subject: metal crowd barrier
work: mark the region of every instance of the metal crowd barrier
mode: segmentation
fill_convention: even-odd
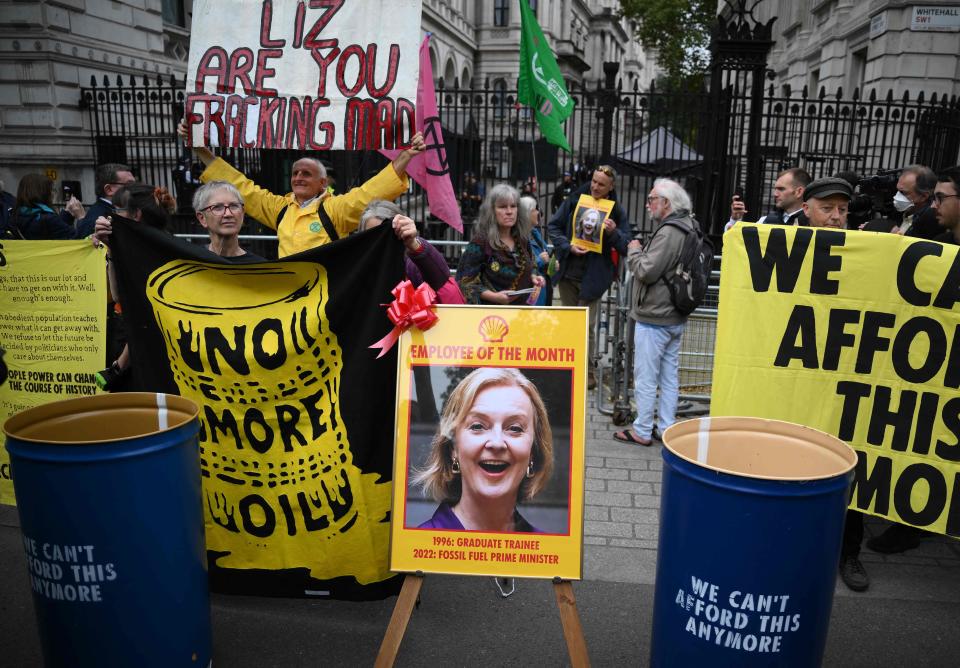
[[[602,299],[595,332],[597,343],[596,364],[597,385],[594,390],[598,410],[618,425],[625,425],[631,422],[635,414],[631,403],[633,396],[634,325],[628,314],[633,301],[632,276],[622,262],[618,278]],[[719,288],[719,271],[714,270],[705,301],[688,318],[682,339],[679,366],[680,394],[677,415],[694,415],[708,412],[711,395]]]

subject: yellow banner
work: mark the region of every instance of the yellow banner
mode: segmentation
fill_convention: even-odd
[[[102,250],[94,249],[89,241],[31,241],[11,240],[0,244],[0,344],[6,351],[4,360],[9,373],[7,382],[0,386],[0,423],[21,410],[48,402],[95,394],[97,389],[92,375],[104,367],[106,315],[106,268]],[[4,447],[0,452],[0,503],[14,504],[14,495],[7,452]]]
[[[810,426],[838,436],[857,450],[858,458],[851,508],[951,536],[960,536],[960,291],[960,258],[957,247],[892,234],[740,224],[725,235],[711,411],[713,415],[738,415],[776,418]]]
[[[582,544],[587,316],[585,308],[492,308],[439,306],[437,324],[426,331],[409,330],[400,338],[390,567],[392,571],[549,578],[580,579],[582,571]]]

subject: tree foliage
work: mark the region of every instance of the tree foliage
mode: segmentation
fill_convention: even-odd
[[[709,63],[710,28],[716,20],[717,0],[620,0],[622,15],[636,24],[635,35],[644,47],[657,50],[657,63],[664,71],[666,83],[673,89],[696,89],[702,85]]]

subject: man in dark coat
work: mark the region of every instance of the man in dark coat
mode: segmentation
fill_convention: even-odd
[[[117,163],[107,163],[98,166],[95,173],[95,189],[97,196],[97,201],[87,209],[86,215],[77,223],[77,238],[83,238],[93,233],[97,217],[111,215],[115,210],[112,204],[112,197],[123,185],[134,182],[136,180],[129,166]]]
[[[776,180],[773,191],[775,210],[762,217],[756,222],[763,224],[777,224],[807,226],[809,222],[803,210],[804,191],[812,179],[807,171],[801,168],[791,168],[781,172]],[[725,227],[725,231],[729,229],[738,221],[743,220],[747,212],[744,203],[739,195],[734,195],[731,204],[731,211],[730,218]]]
[[[548,231],[554,246],[554,252],[559,263],[558,270],[553,279],[559,289],[562,306],[589,306],[590,335],[589,346],[591,363],[588,380],[588,389],[595,387],[594,365],[596,353],[595,333],[599,301],[614,279],[616,269],[613,261],[612,252],[614,248],[622,256],[626,256],[627,246],[631,238],[630,228],[625,211],[616,201],[615,185],[616,173],[611,167],[603,165],[595,169],[591,181],[574,191],[561,206],[549,221]],[[604,222],[602,249],[601,253],[591,252],[571,245],[575,224],[574,217],[579,197],[587,193],[597,199],[612,199],[615,204],[609,216]]]

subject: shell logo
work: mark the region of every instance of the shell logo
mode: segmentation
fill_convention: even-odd
[[[509,331],[509,328],[506,321],[501,316],[488,316],[479,323],[478,331],[486,343],[502,342]]]

